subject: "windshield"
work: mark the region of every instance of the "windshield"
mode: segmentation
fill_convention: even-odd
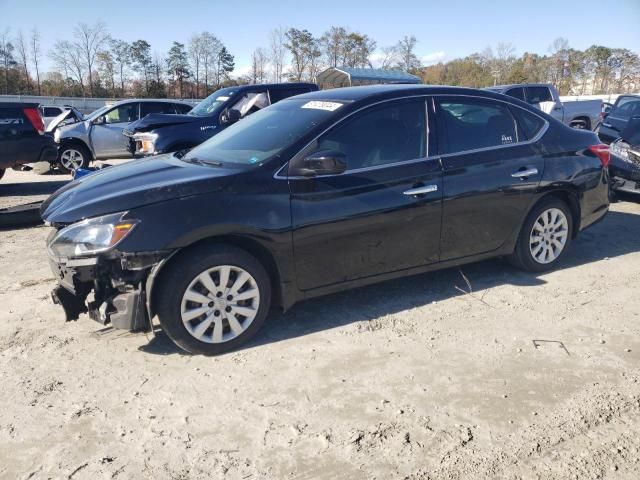
[[[237,92],[239,88],[224,88],[218,90],[197,104],[188,114],[198,116],[208,116],[213,113],[223,104]]]
[[[303,100],[285,100],[257,112],[229,127],[189,152],[181,159],[188,162],[203,162],[217,165],[230,163],[248,165],[262,164],[293,144],[321,123],[332,117],[344,104],[336,102],[323,102]]]

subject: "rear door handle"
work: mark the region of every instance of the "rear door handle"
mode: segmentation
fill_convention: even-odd
[[[422,195],[428,193],[434,192],[438,190],[438,186],[436,185],[425,185],[427,186],[418,187],[407,190],[403,192],[404,195],[411,196]]]
[[[517,178],[526,178],[538,174],[538,172],[537,168],[530,168],[524,170],[518,171],[511,174],[512,177]]]

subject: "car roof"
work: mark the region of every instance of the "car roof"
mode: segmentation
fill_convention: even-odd
[[[416,95],[444,95],[448,94],[482,96],[500,99],[504,98],[503,96],[489,91],[470,88],[450,86],[439,86],[408,84],[387,84],[385,85],[377,85],[337,88],[307,93],[294,97],[294,100],[310,100],[347,102],[372,101],[383,99],[409,96]],[[289,98],[283,101],[290,101]]]
[[[174,103],[179,103],[189,105],[186,101],[177,99],[164,99],[142,98],[140,99],[134,98],[130,99],[125,99],[117,101],[107,106],[115,106],[134,102],[149,103],[147,102]]]
[[[38,103],[26,102],[0,102],[0,108],[36,108],[40,105]]]
[[[520,84],[509,84],[486,87],[485,90],[503,91],[504,90],[516,87],[549,87],[549,83],[522,83]]]
[[[271,89],[278,88],[294,88],[313,87],[317,88],[317,85],[313,83],[303,82],[287,82],[283,83],[263,84],[256,84],[240,85],[235,88],[267,88]],[[233,86],[229,88],[234,88]]]

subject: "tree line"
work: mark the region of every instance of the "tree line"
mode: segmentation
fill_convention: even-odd
[[[515,47],[509,43],[500,43],[496,49],[487,48],[480,52],[461,58],[419,69],[418,72],[424,83],[435,84],[468,86],[477,88],[500,84],[525,83],[552,83],[562,95],[578,95],[640,92],[640,57],[637,53],[625,48],[612,48],[598,45],[594,45],[582,51],[571,47],[565,38],[557,38],[549,47],[547,56],[526,52],[520,57],[515,56]]]
[[[249,70],[237,75],[234,56],[219,38],[210,32],[194,33],[185,44],[175,40],[167,52],[152,51],[152,46],[144,39],[128,42],[110,37],[104,23],[99,21],[94,24],[79,23],[69,39],[57,40],[48,51],[43,51],[39,30],[33,29],[28,36],[19,31],[14,35],[7,29],[0,33],[0,93],[60,96],[201,98],[223,86],[252,83],[299,81],[315,81],[318,73],[329,67],[349,67],[395,69],[410,72],[420,77],[424,83],[480,87],[509,83],[553,83],[562,94],[590,94],[622,93],[640,90],[640,59],[637,52],[626,49],[594,45],[583,51],[571,48],[566,38],[558,38],[549,46],[547,54],[526,53],[517,57],[513,43],[501,43],[465,57],[426,66],[417,54],[418,41],[415,35],[405,35],[393,45],[379,46],[370,35],[341,26],[333,26],[318,36],[306,29],[278,27],[270,31],[268,43],[253,50]],[[50,59],[54,71],[43,72],[41,67],[45,55]]]

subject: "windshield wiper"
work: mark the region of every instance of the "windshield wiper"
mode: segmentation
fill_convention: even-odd
[[[206,160],[200,159],[196,157],[184,158],[183,156],[183,161],[196,164],[203,165],[218,167],[222,167],[224,165],[223,162],[212,160]]]

